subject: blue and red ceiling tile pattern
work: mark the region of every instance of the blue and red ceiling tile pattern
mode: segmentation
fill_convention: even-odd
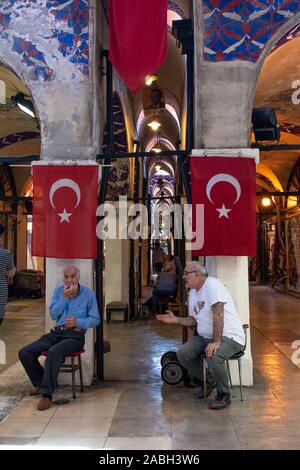
[[[11,51],[21,56],[23,63],[33,70],[32,79],[52,80],[54,73],[52,64],[59,63],[59,54],[66,58],[80,70],[83,75],[88,76],[88,32],[89,10],[88,0],[8,0],[0,3],[0,40],[6,42]],[[31,14],[34,22],[36,15],[40,15],[41,31],[37,30],[36,25],[31,32],[27,24]],[[56,50],[49,51],[49,43],[53,44],[56,39],[58,43],[58,55]],[[21,30],[28,31],[28,34],[17,34]]]
[[[252,62],[256,62],[259,58],[262,51],[270,39],[278,29],[281,26],[288,20],[300,12],[300,0],[288,0],[284,1],[272,0],[252,0],[248,1],[232,0],[203,0],[204,16],[204,56],[205,60],[213,62],[223,61],[244,60]]]

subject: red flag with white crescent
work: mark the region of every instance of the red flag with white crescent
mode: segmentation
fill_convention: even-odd
[[[165,62],[167,55],[167,0],[109,0],[109,59],[122,79],[133,93],[137,92],[140,87],[144,85],[146,76],[151,75],[156,72],[161,65]]]
[[[33,165],[33,220],[32,243],[32,255],[37,256],[59,258],[72,258],[93,259],[97,258],[96,216],[98,184],[98,165],[80,165],[72,166],[68,165],[60,166]]]
[[[202,248],[193,251],[193,255],[198,256],[206,255],[251,256],[256,256],[256,170],[254,158],[234,157],[198,157],[191,157],[192,204],[193,222],[193,230],[196,230],[196,204],[204,204],[204,242]]]

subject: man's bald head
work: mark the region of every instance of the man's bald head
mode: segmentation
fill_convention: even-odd
[[[70,266],[66,266],[63,271],[63,280],[65,285],[68,286],[72,285],[77,286],[79,282],[80,276],[80,269],[73,265],[68,265]]]

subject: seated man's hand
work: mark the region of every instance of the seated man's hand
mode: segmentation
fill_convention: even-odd
[[[171,324],[176,324],[178,321],[177,317],[175,316],[173,312],[166,310],[166,314],[159,314],[155,316],[156,319],[164,323]]]
[[[213,342],[208,344],[205,350],[206,356],[208,358],[212,357],[216,352],[219,348],[220,347],[220,343],[219,341],[217,342]]]
[[[67,328],[71,328],[76,327],[76,318],[74,317],[67,317],[65,321],[65,325]]]
[[[63,289],[63,297],[65,298],[69,298],[75,295],[76,295],[77,289],[72,283],[71,285],[67,286],[66,285]]]

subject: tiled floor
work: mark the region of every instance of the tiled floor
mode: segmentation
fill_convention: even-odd
[[[300,432],[298,424],[300,416],[300,401],[299,397],[300,377],[299,369],[292,362],[292,342],[300,336],[300,299],[280,294],[268,288],[255,286],[251,288],[251,335],[255,383],[253,387],[245,389],[245,402],[239,401],[239,391],[235,390],[231,406],[219,412],[208,410],[205,402],[195,398],[193,389],[185,388],[182,383],[177,386],[168,386],[160,380],[160,356],[167,350],[175,348],[182,342],[179,328],[162,325],[155,321],[137,321],[126,324],[116,321],[105,327],[105,336],[111,340],[112,351],[105,356],[105,382],[93,385],[75,400],[66,405],[54,406],[45,412],[36,412],[36,398],[24,398],[0,424],[0,448],[34,448],[135,449],[300,449]],[[8,353],[12,365],[16,359],[14,351],[43,331],[42,304],[30,301],[24,309],[10,314],[3,325],[3,334],[12,350]],[[18,367],[14,372],[12,383],[5,396],[7,400],[25,391],[28,386]],[[57,392],[56,398],[70,396],[69,387],[63,387]],[[0,376],[2,385],[2,377],[12,369],[8,367]],[[13,387],[13,382],[19,383],[18,394]]]
[[[44,299],[36,299],[32,300],[24,299],[20,299],[8,303],[6,316],[0,328],[0,338],[6,343],[6,363],[4,364],[0,363],[0,373],[12,365],[16,363],[16,353],[22,346],[27,344],[37,338],[44,330]]]

